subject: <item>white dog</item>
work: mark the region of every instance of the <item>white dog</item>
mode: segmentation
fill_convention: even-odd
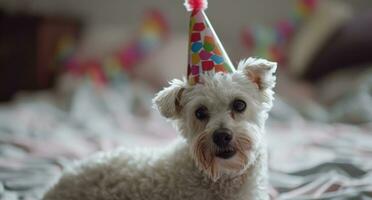
[[[158,93],[154,100],[155,105],[163,116],[174,121],[181,136],[179,140],[165,149],[157,151],[132,151],[127,149],[98,154],[78,164],[65,172],[59,181],[45,196],[45,200],[145,200],[162,200],[166,199],[183,200],[214,200],[218,199],[241,200],[268,199],[267,182],[267,157],[264,127],[265,121],[272,106],[275,77],[276,64],[262,59],[255,59],[251,58],[239,63],[238,71],[228,74],[219,73],[206,75],[202,77],[203,84],[189,85],[186,81],[176,80],[172,82],[170,86]]]

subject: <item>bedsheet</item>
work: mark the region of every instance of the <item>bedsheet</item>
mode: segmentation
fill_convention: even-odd
[[[62,99],[53,94],[46,92],[23,97],[9,104],[0,106],[0,199],[12,200],[17,199],[40,199],[45,190],[57,179],[64,167],[74,160],[85,157],[95,152],[103,150],[109,150],[117,147],[160,146],[167,144],[177,137],[174,128],[162,118],[151,107],[152,91],[130,84],[98,90],[88,83],[83,83],[76,87]],[[267,133],[269,142],[270,192],[272,199],[372,199],[372,127],[367,125],[358,127],[344,124],[334,124],[330,125],[306,121],[282,102],[278,102],[277,106],[273,111],[272,116],[267,124]],[[284,116],[290,113],[290,117]]]

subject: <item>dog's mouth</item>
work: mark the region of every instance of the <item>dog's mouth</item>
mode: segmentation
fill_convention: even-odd
[[[215,154],[217,157],[221,158],[226,159],[230,158],[234,156],[236,152],[236,149],[232,147],[226,147],[224,148],[218,148]]]

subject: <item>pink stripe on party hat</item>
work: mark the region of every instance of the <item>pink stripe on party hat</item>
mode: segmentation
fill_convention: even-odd
[[[201,74],[210,73],[218,73],[216,72],[229,73],[235,71],[235,69],[223,47],[208,18],[204,12],[208,4],[207,0],[186,0],[185,5],[187,10],[192,12],[190,19],[189,36],[188,66],[187,75],[189,84],[193,85],[200,82],[199,78]]]

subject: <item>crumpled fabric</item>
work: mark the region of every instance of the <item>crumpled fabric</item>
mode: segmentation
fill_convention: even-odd
[[[98,90],[89,84],[84,83],[76,87],[63,104],[49,93],[38,94],[24,97],[10,104],[0,107],[0,200],[25,199],[41,199],[43,194],[59,177],[63,168],[74,160],[86,157],[98,151],[113,149],[120,146],[130,148],[140,146],[148,146],[158,147],[168,144],[177,137],[175,129],[155,111],[151,107],[152,91],[133,85],[114,87]],[[284,106],[279,109],[274,109],[272,116],[267,124],[267,133],[269,142],[270,192],[272,199],[367,199],[372,197],[372,127],[359,127],[341,124],[330,125],[306,121],[300,117],[292,110],[287,112],[282,109],[292,109]],[[294,113],[285,120],[279,116],[285,113]]]

